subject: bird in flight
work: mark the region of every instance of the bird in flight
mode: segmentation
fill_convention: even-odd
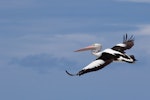
[[[132,48],[134,45],[134,37],[133,35],[129,38],[127,34],[126,33],[123,37],[123,42],[118,44],[117,44],[111,48],[106,49],[102,51],[101,52],[102,46],[103,45],[96,43],[92,45],[75,51],[75,52],[79,52],[84,51],[91,50],[93,55],[94,55],[98,58],[92,62],[77,73],[75,74],[73,74],[69,73],[66,69],[66,73],[71,76],[80,76],[86,73],[95,71],[99,70],[103,68],[114,61],[117,61],[130,63],[134,63],[136,60],[134,56],[135,55],[127,55],[125,51],[126,50]]]

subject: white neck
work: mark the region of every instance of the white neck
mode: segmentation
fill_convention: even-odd
[[[100,57],[102,53],[102,52],[94,50],[92,50],[92,54],[96,56],[96,57]]]

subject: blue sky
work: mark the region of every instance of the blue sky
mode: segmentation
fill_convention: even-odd
[[[0,0],[0,47],[0,99],[3,100],[61,100],[91,100],[91,99],[95,100],[99,99],[106,100],[150,100],[150,66],[149,60],[150,52],[149,40],[150,36],[150,15],[149,11],[150,7],[150,0],[41,0]],[[103,69],[103,70],[87,74],[80,77],[71,77],[65,74],[66,69],[74,73],[80,70],[94,59],[95,59],[89,52],[79,53],[72,52],[75,50],[94,43],[100,43],[103,45],[103,49],[111,47],[118,43],[122,42],[122,36],[126,33],[135,35],[135,46],[130,50],[126,52],[129,54],[134,54],[138,60],[135,64],[119,63],[113,63]]]

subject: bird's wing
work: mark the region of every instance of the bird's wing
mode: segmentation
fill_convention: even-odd
[[[67,71],[66,72],[68,75],[73,76],[79,76],[89,72],[95,71],[99,70],[103,68],[107,65],[111,63],[113,60],[111,57],[107,59],[104,57],[107,56],[107,58],[109,54],[103,53],[105,54],[101,54],[103,55],[97,59],[96,60],[92,62],[88,65],[85,67],[80,71],[76,74],[72,74]],[[103,60],[103,58],[104,58],[104,59]]]
[[[123,36],[123,43],[118,44],[111,48],[114,50],[124,53],[124,51],[133,47],[134,45],[134,36],[132,35],[129,39],[128,36],[127,34]]]

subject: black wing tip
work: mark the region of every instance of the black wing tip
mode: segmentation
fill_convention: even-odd
[[[135,39],[134,35],[131,35],[129,39],[128,37],[128,34],[126,33],[123,37],[123,42],[132,41],[136,40]]]
[[[66,70],[65,72],[70,76],[78,76],[78,74],[72,74],[70,73]]]
[[[129,39],[129,41],[134,41],[135,39],[134,35],[131,35]]]

